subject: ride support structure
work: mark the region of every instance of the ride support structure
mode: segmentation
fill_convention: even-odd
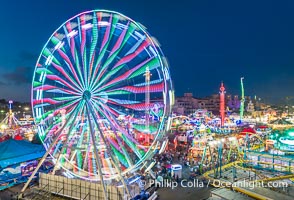
[[[225,93],[225,88],[223,84],[223,82],[221,83],[220,92],[220,113],[221,123],[221,127],[225,126],[224,125],[225,115],[225,95],[226,91]]]
[[[152,74],[151,74],[148,66],[147,65],[146,70],[144,76],[145,76],[145,80],[146,84],[145,89],[145,128],[147,132],[145,140],[148,145],[150,141],[149,140],[150,137],[149,136],[150,130],[149,132],[150,121],[149,117],[150,111],[150,78]]]
[[[240,109],[240,121],[244,120],[243,119],[244,111],[245,98],[244,97],[244,88],[243,81],[244,77],[242,77],[241,80],[241,94]]]

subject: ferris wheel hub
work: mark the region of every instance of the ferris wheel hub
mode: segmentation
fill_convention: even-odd
[[[83,93],[83,99],[86,100],[90,100],[91,98],[91,92],[89,90],[85,90]]]

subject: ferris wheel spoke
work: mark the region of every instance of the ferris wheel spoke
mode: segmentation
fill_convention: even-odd
[[[82,27],[86,25],[86,15],[84,14],[80,16],[80,21],[81,25],[79,26],[80,28],[81,37],[81,41],[80,54],[82,59],[81,61],[81,65],[84,71],[83,81],[84,81],[86,89],[87,87],[88,89],[87,80],[87,73],[88,69],[86,55],[86,29],[82,29],[84,28]]]
[[[131,25],[128,23],[127,25],[123,25],[125,26],[124,29],[116,42],[116,43],[110,52],[110,53],[107,59],[104,64],[103,64],[98,76],[94,76],[97,77],[95,81],[92,82],[96,83],[96,81],[100,79],[106,71],[106,69],[109,65],[117,56],[121,49],[127,41],[131,35],[135,28],[133,27],[129,29],[127,28]],[[100,61],[99,59],[98,57],[98,61]],[[92,84],[94,85],[96,84]],[[92,87],[91,85],[90,87]]]
[[[136,66],[129,71],[107,83],[102,86],[99,86],[102,84],[98,84],[95,88],[98,88],[98,92],[106,89],[110,89],[112,86],[119,85],[117,84],[124,81],[126,84],[127,80],[130,80],[134,79],[137,77],[141,75],[142,77],[145,72],[147,67],[151,70],[159,66],[159,64],[158,59],[154,58],[149,58]]]
[[[79,85],[82,85],[80,81],[73,65],[69,58],[62,50],[58,49],[57,50],[57,51],[62,58],[64,59],[64,63],[65,63],[69,70],[69,72],[71,72],[74,76],[75,80],[77,80]]]
[[[105,81],[109,79],[111,77],[112,73],[111,71],[100,81],[96,85],[94,88],[95,91],[98,87],[100,91],[114,84],[116,84],[122,81],[124,81],[128,80],[129,76],[133,73],[139,69],[151,60],[152,59],[149,59],[140,64],[128,71],[127,71],[123,74],[116,78],[105,84]],[[117,72],[118,72],[119,69],[122,69],[120,68],[116,68],[116,69],[112,71]],[[100,80],[100,78],[96,79],[99,80]],[[101,86],[103,83],[104,85],[102,86]]]
[[[100,136],[104,143],[105,143],[107,152],[110,156],[113,162],[114,166],[118,172],[119,174],[119,176],[130,198],[132,198],[129,191],[124,178],[123,177],[121,173],[121,169],[118,166],[118,162],[116,157],[114,157],[110,149],[109,144],[110,143],[107,143],[105,138],[103,134],[102,135],[102,130],[101,130],[99,125],[95,114],[90,106],[92,105],[88,102],[86,102],[87,110],[87,111],[90,112],[98,129]],[[94,144],[94,141],[93,142]]]
[[[83,164],[83,168],[84,168],[88,167],[87,163],[89,162],[88,159],[89,161],[91,151],[91,147],[90,143],[91,145],[90,133],[91,132],[87,131],[87,145],[88,143],[87,148],[85,154],[85,158]]]
[[[75,102],[81,100],[81,97],[74,96],[71,96],[67,97],[54,97],[53,100],[58,101],[58,104],[65,104],[65,105],[74,103]]]
[[[147,41],[149,40],[146,40],[140,44],[140,46],[136,47],[138,48],[131,51],[133,51],[130,55],[129,52],[114,65],[113,69],[114,69],[131,61],[135,58],[136,58],[138,54],[139,54],[151,44]]]
[[[66,52],[64,45],[65,43],[60,40],[58,34],[56,33],[54,37],[53,35],[51,41],[54,46],[54,50],[52,53],[48,48],[44,49],[43,54],[43,56],[46,60],[45,65],[47,66],[51,65],[55,67],[51,69],[54,70],[54,69],[60,72],[67,80],[71,82],[75,85],[80,89],[79,85],[75,82],[71,76],[61,67],[61,62],[66,64],[69,68],[68,68],[70,72],[71,70],[66,61],[61,61],[59,57],[55,58],[57,57],[55,56],[61,56],[58,54],[54,56],[54,52],[57,50],[62,52]],[[47,74],[52,74],[55,72],[53,71],[49,71],[46,67],[45,72]],[[66,35],[68,35],[66,28],[64,28]],[[42,79],[45,78],[44,76]],[[72,37],[71,40],[73,39]]]
[[[75,62],[76,62],[75,57],[76,59],[75,54],[75,42],[74,37],[67,37],[68,44],[70,48],[71,55],[74,61]],[[70,22],[67,22],[63,27],[66,34],[67,35],[69,34],[67,33],[72,33],[73,29],[72,31],[72,26]]]
[[[75,119],[71,119],[72,116],[79,106],[79,103],[76,101],[68,105],[72,107],[67,110],[67,112],[66,114],[65,112],[63,117],[60,117],[47,128],[45,132],[48,132],[48,134],[44,140],[44,142],[49,139],[51,139],[52,135],[50,134],[54,134],[55,131],[61,126],[63,127],[64,124],[68,123],[69,120],[73,124]],[[62,109],[57,109],[60,110],[65,110],[64,108]]]
[[[58,105],[55,109],[58,110],[66,110],[67,112],[71,112],[76,106],[76,104],[80,102],[80,98],[76,99],[74,99],[70,101],[65,102],[64,101],[62,105]]]
[[[141,101],[135,100],[122,99],[108,98],[108,103],[114,104],[118,106],[123,106],[124,108],[124,105],[132,104],[136,104],[141,103]]]
[[[104,74],[105,70],[104,69],[108,67],[114,60],[117,56],[122,48],[128,40],[135,29],[135,27],[131,26],[130,27],[128,23],[127,25],[128,29],[125,28],[119,37],[116,43],[110,52],[109,56],[108,57],[102,66],[100,73],[101,72],[98,76],[99,77],[103,76],[102,71]]]
[[[79,98],[81,95],[81,93],[74,92],[74,91],[62,88],[58,88],[53,86],[52,88],[51,88],[46,91],[48,93],[46,94],[52,93],[57,94],[64,97],[67,96],[69,96],[69,98],[72,94],[72,98]]]
[[[136,156],[140,159],[142,158],[142,153],[140,153],[140,152],[136,145],[138,145],[137,141],[131,136],[122,128],[120,126],[113,115],[110,108],[108,108],[104,106],[103,107],[105,110],[104,111],[96,105],[96,107],[94,103],[94,105],[95,109],[99,112],[104,116],[106,116],[106,119],[109,120],[109,123],[112,124],[114,128],[122,133],[121,137],[131,149],[135,152]],[[100,115],[96,114],[97,117]]]
[[[134,111],[141,111],[141,112],[146,110],[147,108],[147,106],[145,102],[137,101],[131,101],[127,100],[115,99],[110,98],[108,99],[108,103],[107,105],[109,110],[123,110],[119,112],[121,113],[119,114],[128,114],[123,111],[127,109]],[[150,103],[148,107],[149,108],[150,108],[155,104]]]
[[[80,85],[64,70],[61,66],[54,63],[52,63],[52,67],[53,65],[55,69],[62,74],[64,78],[77,88],[81,91],[82,89]]]
[[[79,78],[78,80],[82,80],[81,81],[83,88],[85,84],[84,83],[82,78],[80,69],[79,64],[79,59],[76,50],[75,46],[75,42],[74,37],[67,37],[70,35],[69,32],[72,33],[75,31],[72,31],[71,27],[72,26],[67,23],[67,25],[63,27],[68,42],[67,43],[70,49],[73,62],[76,66],[78,72]],[[60,62],[54,57],[54,58],[52,61],[52,65],[68,79],[69,81],[74,82],[75,85],[79,85],[73,79],[62,67]],[[60,41],[57,37],[59,37],[57,33],[56,32],[56,37],[51,38],[53,39],[55,39],[51,42],[55,45],[54,50],[61,49],[62,52],[67,52],[65,48],[64,49],[65,42]]]
[[[116,24],[118,21],[118,19],[112,15],[110,15],[108,24],[106,30],[106,31],[103,38],[101,46],[95,66],[96,69],[93,75],[90,80],[90,84],[93,83],[96,77],[99,77],[99,75],[97,76],[98,71],[100,74],[101,72],[102,71],[106,69],[100,69],[101,67],[101,62],[104,57],[108,47],[111,37],[114,32],[115,29],[114,26],[111,25],[111,23]],[[90,87],[92,87],[91,84]],[[99,22],[98,25],[99,27]]]
[[[145,69],[148,64],[152,64],[152,60],[154,58],[149,58],[138,64],[134,67],[132,68],[128,71],[123,74],[119,77],[116,78],[116,80],[113,80],[107,84],[105,85],[110,85],[112,83],[120,81],[120,80],[128,78],[131,74],[143,67]],[[121,64],[117,66],[115,65],[112,69],[107,75],[106,73],[106,78],[109,78],[111,74],[112,76],[112,71],[115,70],[115,71],[122,68],[124,65],[125,64]],[[101,80],[97,85],[96,88],[103,84],[105,80],[105,77],[102,82]],[[97,78],[99,81],[103,74],[101,73],[99,77]],[[151,63],[149,63],[150,61]]]
[[[47,84],[42,86],[35,86],[37,87],[33,88],[33,91],[37,91],[41,92],[39,91],[46,92],[54,92],[68,94],[78,94],[73,92],[69,90],[67,90],[62,88],[62,89],[55,86],[54,86]]]
[[[72,86],[67,82],[60,77],[56,75],[47,75],[46,79],[47,78],[49,80],[55,81],[57,83],[63,86],[65,86],[71,90],[77,93],[81,93],[81,91],[79,89]]]
[[[84,165],[82,161],[82,156],[83,158],[82,152],[81,150],[85,135],[85,134],[87,130],[86,131],[86,126],[82,125],[85,123],[85,118],[84,118],[82,113],[84,113],[85,106],[82,107],[84,108],[82,108],[80,117],[81,117],[79,126],[80,126],[77,131],[81,133],[79,140],[78,138],[77,147],[77,157],[76,157],[77,159],[78,169],[83,169],[85,165]]]
[[[92,75],[93,68],[95,57],[95,49],[98,42],[98,28],[97,17],[95,13],[93,13],[93,27],[92,31],[93,39],[91,43],[90,52],[90,67],[88,77],[88,84],[90,87]]]
[[[133,166],[133,162],[131,157],[126,149],[123,144],[123,141],[119,138],[121,138],[117,132],[115,127],[114,127],[113,123],[110,122],[109,124],[115,136],[115,139],[110,139],[112,138],[108,137],[107,138],[112,146],[114,147],[112,148],[114,152],[118,157],[122,157],[123,154],[126,158],[127,163],[129,166]],[[107,118],[110,119],[111,119],[109,115],[111,114],[109,113],[104,113]],[[101,115],[100,117],[98,113],[96,113],[98,117],[98,119],[101,119]],[[122,161],[121,160],[122,164],[127,165]]]
[[[116,117],[111,117],[106,113],[112,113],[112,115],[111,116],[113,116],[113,114],[108,106],[105,106],[105,104],[102,105],[96,101],[91,100],[90,102],[93,107],[95,108],[94,112],[99,116],[97,113],[98,112],[105,117],[110,122],[108,123],[112,123],[116,129],[117,130],[121,132],[125,135],[133,142],[136,144],[138,144],[138,142],[131,136],[118,124],[116,120],[113,119]],[[107,112],[105,112],[105,109],[109,111]]]
[[[71,107],[67,110],[72,110],[74,106],[72,105],[77,102],[76,101],[72,102],[71,102],[66,105],[61,106],[63,107],[55,108],[54,111],[52,109],[48,108],[48,110],[45,106],[46,109],[44,109],[44,113],[42,115],[38,116],[37,115],[35,119],[37,123],[41,123],[39,122],[44,121],[52,120],[52,118],[56,116],[58,114],[63,110],[65,110],[69,107]],[[38,108],[39,105],[34,105],[34,107]]]
[[[115,29],[115,25],[118,21],[117,17],[112,17],[112,14],[109,20],[112,21],[113,25],[112,26],[108,26],[102,42],[102,46],[95,65],[97,69],[91,79],[90,83],[92,83],[92,85],[89,86],[93,88],[93,83],[95,84],[97,83],[97,79],[99,80],[102,75],[103,74],[104,74],[108,66],[109,65],[104,65],[100,62],[102,62],[102,58],[106,55],[107,49],[113,34]],[[98,72],[98,76],[97,74]],[[107,59],[108,61],[108,58]]]
[[[98,84],[98,81],[104,83],[108,79],[115,74],[124,67],[123,65],[119,67],[108,72],[107,75],[106,74],[103,78],[99,79],[98,76],[94,81],[92,85],[90,87],[91,90],[93,90],[93,87]]]
[[[142,94],[146,93],[146,85],[144,86],[125,86],[123,87],[110,90],[104,91],[102,91],[106,94],[104,95],[108,95],[108,93],[114,93],[114,95],[117,91],[119,94],[120,90],[122,92],[128,92],[136,94]],[[150,94],[156,94],[156,93],[160,94],[160,92],[164,91],[164,84],[162,81],[161,83],[155,84],[149,86],[150,90]]]
[[[104,65],[109,65],[110,63],[114,58],[113,56],[118,54],[119,51],[129,38],[132,33],[133,32],[135,28],[133,26],[130,30],[130,22],[128,22],[125,26],[124,24],[123,30],[117,40],[115,44],[110,53],[108,58],[110,59],[111,57],[111,60],[107,60]]]
[[[80,52],[78,47],[74,46],[75,47],[70,46],[71,50],[71,52],[74,51],[73,60],[75,61],[75,65],[78,73],[79,79],[80,80],[82,85],[80,85],[84,88],[85,88],[85,84],[81,70],[81,67],[83,70],[83,65],[80,60],[79,57]],[[82,45],[81,31],[81,27],[80,18],[77,18],[77,19],[79,34],[80,41],[76,41],[78,42],[76,43],[81,43]],[[74,37],[70,38],[73,39],[74,42]],[[78,40],[78,38],[76,39]]]
[[[101,46],[99,54],[97,61],[97,63],[101,63],[103,57],[104,57],[111,39],[115,30],[115,25],[117,24],[118,20],[119,19],[115,16],[114,16],[111,14],[109,18],[109,25],[107,25],[107,28],[105,33],[104,36]]]
[[[147,67],[148,67],[150,71],[151,71],[159,67],[160,67],[160,62],[158,58],[159,57],[151,57],[150,61],[148,58],[148,63],[144,64],[138,71],[137,69],[134,73],[133,72],[129,78],[135,78],[135,77],[143,75],[146,71]]]
[[[74,134],[73,128],[74,128],[76,124],[73,122],[71,122],[69,127],[68,130],[68,134],[65,135],[66,139],[65,138],[65,143],[64,141],[61,149],[59,152],[58,158],[57,159],[56,164],[53,169],[53,172],[51,173],[55,174],[56,169],[57,165],[59,162],[61,157],[64,153],[68,153],[69,152],[64,152],[69,146],[67,145],[72,138],[73,138]],[[78,108],[73,119],[74,120],[76,119],[79,113],[79,112]],[[77,106],[77,108],[83,107],[83,104],[80,102]]]
[[[76,67],[79,77],[80,80],[82,84],[82,88],[85,88],[86,87],[85,80],[84,82],[82,71],[81,73],[81,68],[83,68],[83,64],[80,63],[79,55],[77,54],[79,54],[76,49],[75,53]]]
[[[121,112],[115,109],[110,108],[107,106],[105,106],[107,104],[105,104],[104,103],[105,109],[106,109],[117,117],[118,117]],[[103,102],[103,99],[99,99],[98,97],[98,99],[94,98],[94,99],[90,101],[95,103],[93,104],[97,106],[97,108],[101,107],[101,104],[99,103],[98,102],[102,100]]]
[[[66,121],[74,122],[70,120],[74,120],[72,119],[68,119],[63,121],[62,117],[59,117],[50,124],[45,131],[46,132],[48,132],[48,134],[45,139],[43,139],[44,142],[48,140],[49,139],[51,140],[52,139],[52,135],[54,135],[54,134],[61,126],[62,128]],[[73,116],[72,115],[71,112],[68,112],[68,117]],[[64,119],[68,118],[65,116],[64,115]],[[52,119],[54,115],[50,118]]]
[[[114,101],[109,101],[109,104],[113,104],[114,105],[119,106],[119,105],[124,107],[125,108],[130,109],[136,111],[143,111],[147,109],[145,101],[144,103],[128,104],[121,105]],[[151,106],[153,104],[150,104],[150,108]]]
[[[55,111],[68,110],[68,111],[72,110],[75,106],[76,103],[80,101],[80,100],[75,98],[75,99],[70,100],[66,101],[61,101],[61,102],[56,100],[50,100],[50,99],[48,100],[49,104],[52,101],[54,101],[56,108],[55,106]],[[37,103],[39,102],[33,102],[33,106],[34,104],[36,108],[37,107],[42,106],[46,108],[46,107],[50,105],[54,105],[54,104],[50,104],[45,105],[44,103],[46,103],[47,101],[45,101],[46,99],[42,99],[45,100],[40,104]],[[43,118],[44,116],[43,117],[44,113],[43,115],[37,116],[37,120],[39,118]],[[48,107],[48,110],[50,110],[50,107]],[[46,112],[45,113],[46,115]]]

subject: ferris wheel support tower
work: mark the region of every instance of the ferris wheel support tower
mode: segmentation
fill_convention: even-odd
[[[149,133],[150,133],[149,129],[150,121],[149,117],[150,109],[150,77],[153,75],[150,73],[149,66],[147,66],[146,69],[144,76],[145,76],[146,87],[145,92],[145,129],[147,133],[145,140],[149,145]]]

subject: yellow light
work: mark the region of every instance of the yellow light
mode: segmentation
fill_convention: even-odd
[[[2,124],[1,127],[1,129],[6,129],[8,127],[4,124]]]

